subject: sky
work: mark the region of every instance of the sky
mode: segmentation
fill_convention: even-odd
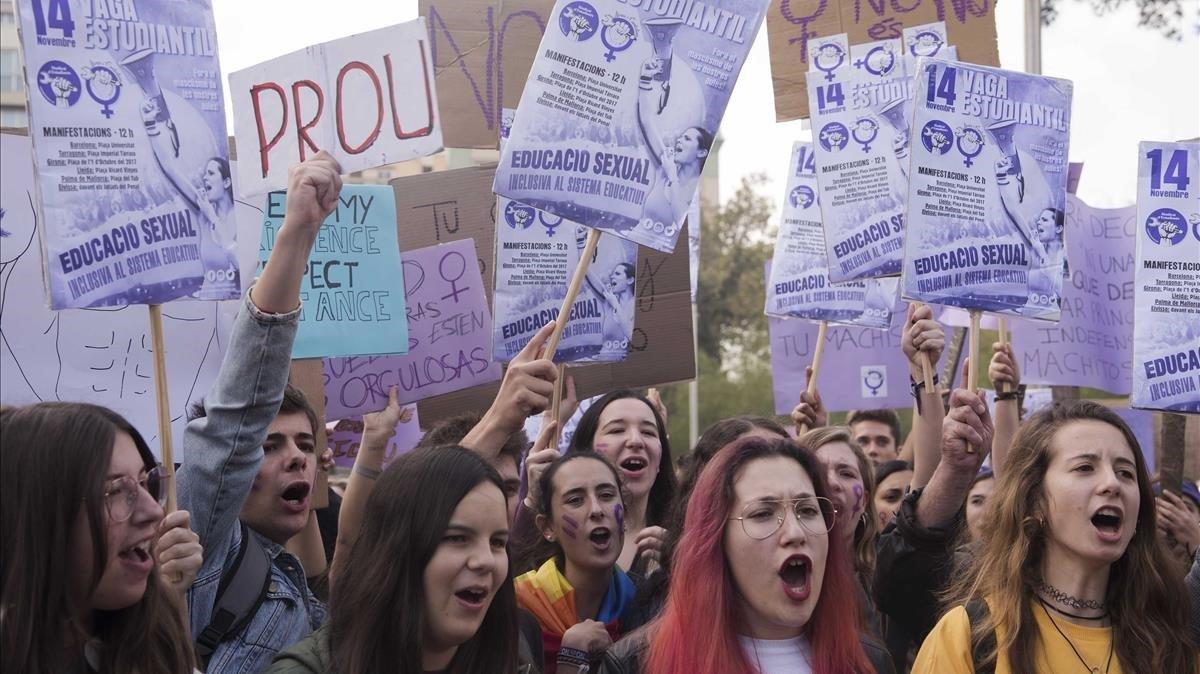
[[[1136,185],[1137,143],[1142,140],[1175,140],[1200,137],[1200,0],[1185,0],[1183,39],[1176,42],[1136,25],[1137,10],[1128,2],[1118,11],[1099,17],[1080,0],[1059,0],[1060,14],[1055,24],[1043,30],[1043,73],[1075,82],[1069,159],[1085,163],[1078,195],[1093,207],[1118,207],[1133,204]],[[416,18],[418,0],[338,0],[335,4],[307,0],[213,0],[222,66],[226,74],[310,45]],[[730,100],[720,132],[725,141],[720,156],[721,198],[731,195],[745,175],[763,172],[770,178],[762,193],[780,206],[792,141],[812,139],[800,121],[775,123],[766,29],[763,25]],[[1024,65],[1023,3],[1016,0],[1001,0],[995,9],[1001,67],[1021,71]]]

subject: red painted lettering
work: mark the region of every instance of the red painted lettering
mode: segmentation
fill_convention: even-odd
[[[303,162],[306,158],[306,144],[314,153],[320,150],[308,134],[309,130],[316,126],[320,120],[323,112],[324,102],[323,93],[319,86],[309,80],[301,80],[293,83],[292,87],[294,117],[297,129],[297,138],[299,149],[299,159]],[[302,87],[307,88],[316,95],[317,103],[317,111],[307,123],[301,122],[301,104],[300,91]]]
[[[381,130],[383,121],[383,94],[381,85],[375,72],[368,66],[360,61],[351,61],[342,67],[338,75],[336,86],[336,123],[339,142],[343,150],[352,155],[361,153],[368,149],[376,140]],[[368,75],[375,89],[377,120],[373,130],[361,144],[353,147],[348,144],[345,130],[343,100],[343,85],[346,75],[353,70],[359,70]]]
[[[250,92],[257,126],[262,177],[266,177],[269,171],[269,152],[281,139],[287,127],[287,105],[286,94],[281,86],[273,82],[253,85]],[[280,128],[268,143],[266,138],[259,98],[260,93],[270,90],[278,94],[282,108]]]
[[[390,54],[383,55],[388,85],[391,108],[391,113],[395,136],[401,140],[431,135],[434,125],[434,114],[430,83],[423,41],[418,41],[417,47],[421,58],[421,69],[424,86],[424,95],[426,102],[427,125],[411,132],[404,132],[397,114],[394,87],[393,67]]]

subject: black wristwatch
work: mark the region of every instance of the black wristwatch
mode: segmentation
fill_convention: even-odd
[[[911,394],[915,401],[918,415],[922,413],[921,404],[921,393],[925,387],[925,383],[923,378],[917,381],[912,381],[910,376],[910,386]],[[939,384],[939,378],[936,372],[933,376],[933,382],[935,389]]]
[[[994,398],[996,402],[1007,400],[1017,399],[1019,400],[1024,398],[1026,389],[1026,385],[1022,384],[1011,390],[1003,392],[996,392]]]

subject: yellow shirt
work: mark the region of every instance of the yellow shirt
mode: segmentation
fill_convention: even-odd
[[[1059,616],[1055,616],[1053,625],[1042,606],[1034,606],[1033,611],[1039,632],[1034,659],[1037,672],[1051,674],[1085,674],[1090,671],[1106,672],[1113,630],[1108,627],[1088,627],[1075,624]],[[974,672],[971,655],[970,625],[964,606],[958,606],[946,614],[938,623],[923,643],[912,670],[912,674],[970,674]],[[1006,652],[1000,651],[995,670],[996,674],[1010,674],[1011,670]],[[1114,652],[1108,674],[1122,673],[1120,662]],[[1087,664],[1087,668],[1080,660],[1080,656]]]

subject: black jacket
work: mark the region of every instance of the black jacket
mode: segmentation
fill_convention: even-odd
[[[609,649],[599,670],[600,674],[644,674],[640,664],[648,646],[644,630],[640,630],[625,637]],[[860,638],[864,650],[875,670],[874,674],[896,674],[889,653],[873,640],[865,636]],[[868,671],[860,674],[873,674]]]
[[[916,505],[923,490],[916,490],[907,495],[895,517],[877,541],[877,555],[873,587],[877,608],[888,617],[891,623],[903,625],[916,644],[922,643],[939,618],[942,611],[936,595],[947,587],[952,571],[956,564],[955,542],[965,519],[965,510],[961,509],[945,527],[925,528],[917,522]]]

